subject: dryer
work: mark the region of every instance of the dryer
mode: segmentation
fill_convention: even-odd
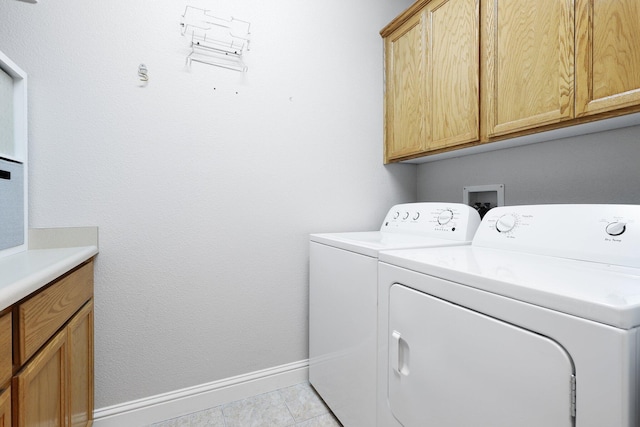
[[[452,248],[399,250],[380,253],[379,282],[378,426],[416,427],[566,427],[638,427],[640,421],[640,205],[543,205],[494,208],[486,214],[470,246]]]
[[[479,214],[470,206],[454,203],[412,203],[395,205],[389,210],[378,231],[316,234],[310,235],[309,358],[309,381],[341,422],[347,427],[372,427],[376,425],[376,366],[378,253],[390,249],[424,247],[442,247],[469,244],[480,222]]]

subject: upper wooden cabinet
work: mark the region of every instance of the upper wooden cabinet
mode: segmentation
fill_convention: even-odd
[[[603,1],[587,0],[576,0],[577,55],[576,68],[576,116],[585,116],[640,104],[640,3],[636,0]]]
[[[640,2],[636,0],[419,0],[381,31],[385,44],[385,162],[404,160],[583,123],[640,111]]]
[[[483,106],[486,134],[491,137],[571,119],[574,115],[574,9],[573,0],[508,0],[485,0],[482,7],[483,23],[483,61],[484,67]]]
[[[426,110],[425,69],[426,57],[424,11],[412,16],[398,28],[385,38],[385,64],[386,74],[385,103],[385,161],[400,158],[421,152],[426,149],[425,125],[427,114]]]
[[[434,0],[418,2],[381,31],[385,44],[385,64],[386,76],[385,99],[385,162],[413,156],[462,144],[472,143],[478,140],[479,100],[479,9],[478,0]]]

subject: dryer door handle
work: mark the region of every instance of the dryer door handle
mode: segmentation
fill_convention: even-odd
[[[410,356],[409,346],[406,340],[402,338],[401,333],[394,330],[391,336],[391,342],[389,354],[391,366],[394,371],[400,375],[407,376],[409,373],[409,354]]]

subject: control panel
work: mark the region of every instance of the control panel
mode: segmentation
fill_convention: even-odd
[[[388,212],[379,231],[424,235],[463,241],[471,241],[480,222],[480,216],[476,210],[467,205],[454,203],[423,202],[394,205]]]
[[[640,205],[558,205],[509,206],[494,208],[486,214],[473,240],[473,245],[518,251],[626,266],[640,267]]]

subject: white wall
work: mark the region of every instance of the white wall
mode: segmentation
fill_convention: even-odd
[[[9,0],[0,2],[0,48],[29,74],[30,132],[30,223],[31,227],[99,225],[100,249],[96,267],[96,408],[107,406],[307,358],[307,233],[376,228],[390,204],[416,200],[416,165],[382,166],[382,42],[377,31],[412,2],[408,0],[329,0],[320,2],[241,0],[116,0],[93,2],[82,0],[43,0],[36,5]],[[207,8],[223,16],[251,21],[252,41],[247,75],[200,64],[185,69],[186,40],[180,36],[179,19],[186,4]],[[147,64],[150,81],[142,88],[136,72],[140,63]]]
[[[418,200],[434,201],[462,202],[464,185],[505,184],[505,205],[560,203],[640,204],[640,126],[633,126],[609,131],[567,138],[491,152],[421,164],[418,171]]]

